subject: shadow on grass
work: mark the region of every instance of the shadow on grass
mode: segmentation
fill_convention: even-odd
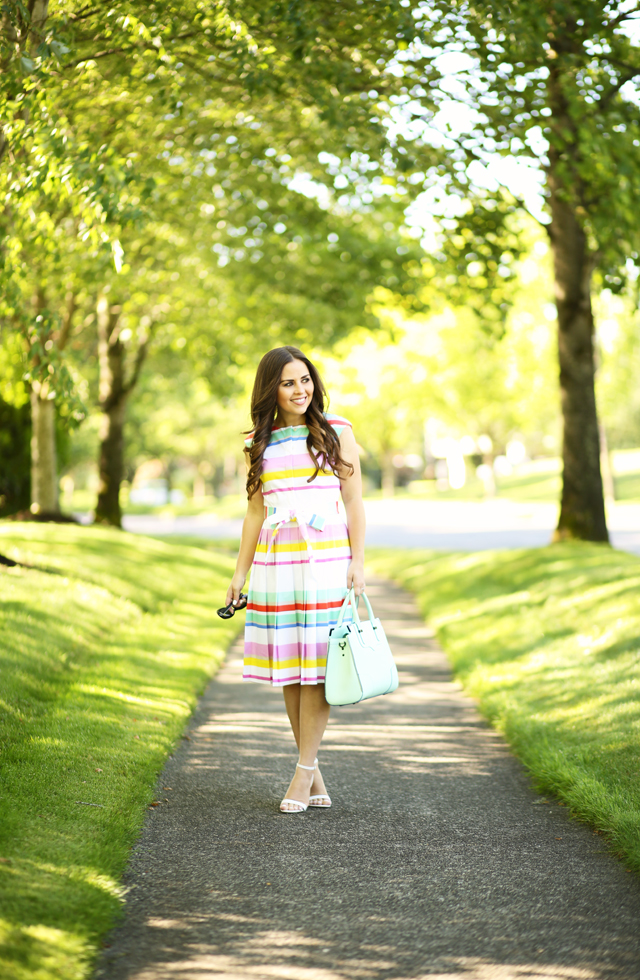
[[[231,562],[226,556],[96,529],[29,526],[3,535],[3,548],[42,564],[42,558],[57,565],[55,575],[18,567],[2,569],[0,681],[3,763],[0,775],[0,911],[0,937],[9,929],[3,940],[10,976],[74,976],[121,904],[117,884],[153,794],[158,772],[179,738],[196,700],[244,620],[226,622],[215,616],[216,598],[227,587]]]
[[[109,528],[64,527],[32,525],[19,531],[5,524],[1,526],[0,541],[4,550],[14,559],[28,565],[42,564],[41,559],[46,556],[51,570],[106,588],[115,596],[130,599],[143,611],[160,612],[166,602],[172,603],[179,593],[179,584],[182,579],[193,583],[198,574],[206,578],[213,572],[224,572],[231,578],[235,564],[215,549],[213,554],[203,548],[182,544],[179,549],[173,543],[161,538],[132,537],[121,531]]]
[[[544,788],[560,793],[578,815],[609,833],[634,867],[640,870],[640,737],[640,678],[637,667],[640,644],[640,559],[598,544],[564,544],[536,550],[443,556],[432,553],[377,554],[373,562],[416,592],[423,614],[432,622],[456,672],[470,694],[476,697],[484,714],[504,733]]]
[[[3,910],[2,919],[15,928],[28,928],[32,926],[42,926],[59,930],[63,916],[67,924],[72,923],[70,931],[86,934],[95,929],[97,917],[103,924],[103,928],[107,928],[119,910],[121,903],[114,883],[99,883],[86,880],[93,870],[69,867],[60,872],[41,862],[26,860],[14,862],[12,867],[3,866],[0,873],[4,879],[2,887],[10,892],[12,900]],[[74,887],[69,887],[71,880]]]

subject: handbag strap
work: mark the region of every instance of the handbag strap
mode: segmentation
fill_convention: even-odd
[[[338,617],[337,626],[341,626],[347,609],[351,605],[352,616],[358,630],[361,631],[361,623],[357,608],[359,597],[355,596],[353,587],[348,592],[344,600]],[[364,589],[360,594],[364,600],[367,610],[368,617],[374,629],[378,629],[374,624],[374,614],[369,600]]]
[[[355,603],[353,601],[354,596],[353,593],[353,588],[347,592],[347,593],[341,607],[336,626],[341,627],[346,612],[350,604],[352,605],[352,615],[355,611],[357,617],[357,611]]]
[[[361,593],[361,595],[364,600],[369,620],[372,624],[373,628],[375,629],[377,628],[374,624],[374,614],[369,600],[364,589]]]

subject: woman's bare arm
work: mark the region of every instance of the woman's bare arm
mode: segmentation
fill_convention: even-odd
[[[340,473],[342,499],[345,506],[352,556],[347,575],[347,588],[353,587],[357,596],[365,588],[364,569],[364,545],[366,522],[362,496],[362,482],[359,457],[356,441],[351,428],[347,427],[340,434],[340,450],[342,458],[353,466],[352,474],[345,466]]]
[[[226,605],[238,600],[254,558],[256,547],[264,520],[264,503],[261,487],[248,501],[247,511],[243,524],[241,542],[235,572],[228,590],[226,598]]]

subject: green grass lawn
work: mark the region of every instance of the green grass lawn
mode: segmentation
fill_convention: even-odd
[[[467,692],[478,700],[481,710],[504,735],[533,774],[541,790],[559,795],[576,815],[605,834],[616,852],[634,869],[640,872],[640,558],[604,546],[584,544],[561,544],[542,549],[447,555],[417,551],[369,552],[369,567],[394,579],[415,592],[422,612],[433,626]]]
[[[0,552],[33,567],[0,569],[0,976],[18,980],[73,980],[89,976],[99,943],[121,907],[120,878],[148,807],[153,804],[158,772],[180,737],[197,699],[244,618],[223,622],[214,614],[224,597],[234,564],[234,557],[193,547],[185,541],[168,543],[105,529],[0,523]]]

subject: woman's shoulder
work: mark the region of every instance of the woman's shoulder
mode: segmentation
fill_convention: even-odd
[[[308,429],[304,426],[283,426],[277,425],[272,428],[269,440],[269,445],[286,442],[292,439],[305,439],[308,434]],[[245,448],[250,449],[253,444],[256,433],[255,430],[248,434],[244,442]]]
[[[338,436],[345,428],[352,428],[352,423],[347,419],[334,413],[326,412],[324,414],[325,418],[334,429]]]

